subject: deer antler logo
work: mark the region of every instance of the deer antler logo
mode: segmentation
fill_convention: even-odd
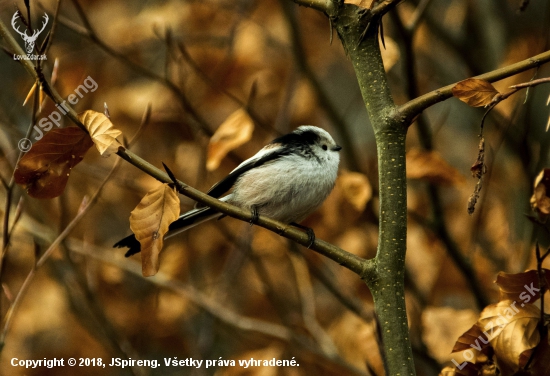
[[[40,34],[45,28],[48,22],[49,18],[46,12],[44,16],[44,21],[41,30],[34,30],[31,36],[27,35],[27,31],[21,32],[16,24],[16,21],[19,15],[17,11],[13,16],[11,22],[12,27],[17,33],[21,35],[21,36],[25,42],[26,53],[31,54],[34,49],[36,40]]]

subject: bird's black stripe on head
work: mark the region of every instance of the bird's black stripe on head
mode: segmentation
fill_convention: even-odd
[[[291,133],[278,138],[273,141],[272,144],[280,144],[282,149],[293,150],[296,154],[306,159],[313,158],[320,164],[322,164],[320,159],[313,150],[312,146],[317,143],[320,143],[321,137],[317,132],[307,129],[305,130],[299,129]]]
[[[270,144],[280,144],[283,146],[298,146],[306,144],[307,145],[312,145],[320,141],[320,136],[316,132],[309,130],[303,131],[297,131],[284,135],[273,140]]]

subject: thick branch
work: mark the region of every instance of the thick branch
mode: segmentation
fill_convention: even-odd
[[[392,98],[383,65],[378,40],[378,27],[380,19],[359,8],[349,5],[342,5],[333,21],[346,51],[350,56],[375,135],[378,155],[380,206],[380,224],[377,254],[374,263],[374,270],[363,276],[372,293],[379,323],[388,375],[415,375],[410,342],[404,294],[404,267],[406,247],[407,214],[405,160],[405,141],[407,125],[397,114],[396,107]],[[394,5],[398,2],[387,1],[387,5]]]

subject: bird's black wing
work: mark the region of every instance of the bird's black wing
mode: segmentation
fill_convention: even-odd
[[[207,194],[213,197],[218,198],[231,189],[240,176],[246,172],[252,169],[273,161],[281,157],[289,154],[290,150],[284,147],[279,147],[257,159],[253,159],[243,164],[234,170],[227,176],[210,188]]]

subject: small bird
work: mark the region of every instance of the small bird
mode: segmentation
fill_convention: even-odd
[[[311,125],[303,125],[290,133],[275,139],[264,147],[253,156],[240,164],[227,176],[212,187],[206,194],[218,198],[230,190],[233,192],[219,199],[239,207],[250,210],[253,214],[252,224],[261,215],[306,229],[312,245],[315,238],[312,230],[298,224],[322,204],[334,187],[337,176],[341,146],[337,145],[329,133],[322,129]],[[211,207],[198,206],[183,214],[169,226],[165,239],[191,228],[203,222],[224,215]],[[128,247],[126,258],[140,251],[140,244],[133,234],[116,243],[114,247]]]

